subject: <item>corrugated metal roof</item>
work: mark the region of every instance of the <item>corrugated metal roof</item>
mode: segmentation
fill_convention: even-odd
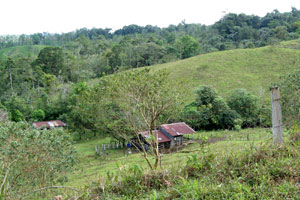
[[[41,128],[46,127],[44,128],[59,127],[63,127],[67,125],[63,122],[59,120],[52,120],[50,121],[37,122],[33,123],[33,126],[36,128]]]
[[[157,139],[159,143],[161,143],[170,142],[171,140],[170,138],[165,135],[162,131],[158,130],[153,130],[152,132]],[[140,134],[147,138],[151,137],[150,136],[150,133],[147,131],[143,131],[145,132],[140,132]]]
[[[171,135],[174,136],[189,134],[195,133],[195,131],[185,123],[183,122],[178,122],[180,123],[165,124],[161,125],[162,130],[163,129]]]

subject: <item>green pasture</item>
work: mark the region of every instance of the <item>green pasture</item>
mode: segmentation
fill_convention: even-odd
[[[217,152],[218,157],[225,154],[232,153],[261,144],[272,139],[272,134],[270,129],[256,128],[254,129],[244,129],[240,131],[228,131],[230,130],[197,132],[194,136],[185,137],[185,141],[190,144],[175,149],[170,153],[162,154],[161,167],[165,169],[171,168],[175,168],[179,166],[184,166],[189,155],[200,153],[203,151],[212,151]],[[86,139],[75,144],[74,144],[79,154],[79,161],[75,167],[75,169],[72,173],[68,174],[68,182],[64,185],[79,188],[80,188],[88,184],[93,181],[100,180],[104,181],[108,173],[115,173],[121,168],[137,164],[147,170],[148,168],[141,154],[134,152],[129,154],[127,149],[109,150],[106,158],[103,156],[100,157],[95,154],[95,146],[103,144],[110,144],[110,138],[94,138]],[[207,143],[201,143],[201,141],[206,139]],[[219,140],[213,141],[216,139],[214,138],[222,138]]]

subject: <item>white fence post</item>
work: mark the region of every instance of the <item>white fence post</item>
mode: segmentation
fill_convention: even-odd
[[[283,142],[282,135],[282,125],[283,127],[282,120],[282,115],[280,103],[280,93],[279,86],[278,88],[277,86],[270,89],[271,94],[272,108],[272,123],[273,137],[273,141],[275,144],[279,144]]]

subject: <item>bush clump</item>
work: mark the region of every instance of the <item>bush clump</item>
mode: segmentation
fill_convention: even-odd
[[[72,145],[71,139],[68,134],[61,130],[55,130],[41,131],[33,129],[30,125],[23,122],[16,123],[7,121],[8,122],[0,122],[0,180],[1,186],[0,195],[0,199],[19,199],[18,195],[24,194],[35,189],[44,187],[56,183],[56,182],[65,180],[63,173],[69,171],[76,161],[76,152]]]
[[[239,114],[228,106],[226,102],[223,98],[219,96],[214,88],[207,86],[200,86],[196,91],[196,98],[194,102],[186,106],[184,110],[181,114],[181,119],[197,130],[204,129],[208,130],[217,129],[231,129],[240,127],[241,123],[239,119],[241,118]]]
[[[140,197],[149,192],[153,190],[162,190],[167,188],[173,185],[174,175],[171,171],[165,170],[156,170],[147,172],[142,168],[138,164],[131,167],[120,167],[119,173],[113,174],[108,173],[105,183],[92,183],[92,187],[87,188],[87,193],[85,194],[89,199],[93,199],[100,196],[102,200],[103,199],[132,199]]]
[[[227,101],[228,105],[231,109],[236,111],[240,116],[243,122],[242,125],[244,127],[253,127],[257,125],[258,125],[259,121],[260,108],[261,108],[258,97],[248,92],[247,90],[243,89],[239,89],[232,91],[232,92]]]

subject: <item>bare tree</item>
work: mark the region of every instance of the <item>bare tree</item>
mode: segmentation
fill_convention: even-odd
[[[8,120],[8,113],[2,109],[0,107],[0,121],[4,121]]]
[[[158,167],[160,156],[158,146],[158,136],[153,134],[153,130],[156,130],[160,124],[165,123],[179,111],[181,105],[179,92],[175,90],[176,86],[168,82],[168,73],[161,71],[153,73],[148,69],[143,69],[120,73],[116,75],[110,80],[110,84],[112,87],[110,94],[111,102],[118,107],[117,112],[110,112],[110,116],[109,119],[112,119],[118,122],[118,126],[115,130],[119,136],[129,141],[131,136],[135,136],[138,142],[139,149],[142,153],[146,161],[151,169],[155,169]],[[140,135],[141,131],[147,131],[150,136],[151,152],[155,159],[154,163],[151,163],[148,157],[148,153],[144,146],[144,142]]]

